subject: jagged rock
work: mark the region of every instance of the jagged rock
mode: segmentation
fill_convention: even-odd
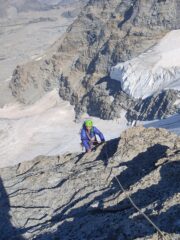
[[[121,116],[122,110],[132,108],[135,104],[133,100],[125,93],[121,91],[121,89],[119,85],[116,81],[111,80],[110,82],[108,78],[103,78],[97,83],[96,84],[88,94],[84,96],[84,97],[78,106],[79,108],[80,109],[76,109],[77,117],[82,114],[79,113],[85,112],[84,107],[85,106],[87,106],[87,112],[92,116],[97,116],[103,119],[109,119],[120,118]]]
[[[179,112],[179,106],[174,103],[180,98],[180,96],[179,91],[173,90],[166,90],[159,93],[157,93],[145,99],[139,101],[138,100],[136,105],[131,109],[129,109],[126,115],[128,121],[133,121],[134,119],[139,120],[148,120],[161,119]]]
[[[170,133],[163,129],[136,127],[125,131],[121,136],[121,138],[112,140],[98,147],[96,151],[89,154],[68,154],[61,156],[48,157],[40,156],[32,161],[21,163],[16,166],[0,169],[0,207],[0,232],[2,240],[8,239],[67,240],[87,239],[110,240],[117,239],[121,240],[126,239],[158,239],[156,231],[132,206],[120,188],[115,177],[116,176],[138,207],[149,216],[154,223],[159,227],[162,232],[172,239],[178,240],[180,236],[179,227],[179,184],[180,138],[174,134]]]
[[[57,41],[42,60],[19,67],[15,71],[10,85],[13,95],[21,101],[25,103],[33,102],[45,92],[50,90],[55,87],[59,89],[60,96],[64,99],[69,101],[77,107],[74,108],[78,111],[80,105],[83,103],[82,107],[83,111],[92,110],[91,106],[92,102],[90,98],[92,89],[98,81],[108,75],[110,67],[119,62],[123,62],[136,56],[148,49],[170,30],[179,28],[180,24],[180,20],[178,14],[180,7],[178,0],[157,1],[151,0],[147,1],[115,0],[110,0],[94,1],[90,0],[75,22],[69,27],[65,35]],[[101,116],[104,118],[110,118],[117,116],[117,113],[113,106],[118,102],[114,95],[114,100],[110,101],[106,109],[102,108]],[[101,98],[94,103],[101,109],[102,103]],[[114,112],[109,115],[109,108]],[[117,104],[122,105],[122,101]],[[82,100],[86,97],[86,101]]]

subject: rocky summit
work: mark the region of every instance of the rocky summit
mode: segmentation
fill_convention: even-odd
[[[110,0],[89,0],[83,10],[71,26],[69,26],[64,36],[59,39],[55,43],[40,60],[30,62],[22,66],[17,66],[14,72],[10,85],[13,95],[19,100],[24,103],[31,103],[37,100],[46,92],[58,87],[60,96],[75,106],[77,116],[86,111],[92,115],[98,116],[105,119],[112,119],[120,116],[121,109],[131,110],[138,104],[121,90],[120,84],[117,85],[109,76],[109,72],[110,68],[119,62],[123,62],[131,59],[146,51],[160,40],[169,31],[180,28],[180,20],[179,16],[180,6],[179,0]],[[158,113],[162,110],[158,108]]]
[[[88,154],[81,153],[50,157],[40,156],[32,161],[22,163],[12,167],[0,169],[0,224],[1,240],[15,239],[20,240],[30,239],[45,240],[96,240],[155,239],[171,239],[176,240],[180,239],[180,224],[179,220],[180,210],[179,206],[180,198],[179,191],[180,173],[180,139],[177,135],[170,133],[164,129],[146,128],[139,126],[126,130],[119,139],[114,139],[101,145]],[[159,229],[160,233],[145,219],[143,215],[132,206],[127,196],[146,214]],[[120,184],[124,187],[125,193],[121,189]]]

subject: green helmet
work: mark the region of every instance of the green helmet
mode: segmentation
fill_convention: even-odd
[[[88,127],[92,127],[93,125],[93,124],[92,120],[86,120],[85,122],[85,126]]]

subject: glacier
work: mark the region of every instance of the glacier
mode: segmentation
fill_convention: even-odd
[[[110,75],[111,79],[115,80],[120,81],[122,89],[128,94],[133,97],[139,99],[144,99],[149,96],[153,95],[154,93],[159,92],[166,89],[171,89],[180,90],[180,30],[173,30],[168,33],[154,46],[138,56],[126,62],[120,63],[115,66],[111,68]]]

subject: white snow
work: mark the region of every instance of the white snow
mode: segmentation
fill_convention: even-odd
[[[85,116],[80,123],[74,123],[74,111],[72,106],[67,102],[63,101],[59,98],[58,94],[55,90],[49,93],[36,103],[30,106],[25,106],[18,104],[10,104],[0,109],[0,167],[3,167],[16,164],[23,161],[30,160],[39,155],[53,155],[62,154],[68,152],[81,152],[82,150],[80,144],[80,137],[79,133],[84,119],[89,116]],[[96,118],[92,118],[95,126],[96,126],[104,133],[106,140],[121,136],[120,135],[121,131],[127,128],[126,120],[124,116],[126,112],[122,112],[122,117],[120,120],[112,121],[106,121]]]
[[[130,95],[136,98],[145,98],[151,95],[156,92],[160,91],[164,89],[173,89],[180,90],[180,30],[175,30],[168,33],[165,37],[161,39],[159,43],[150,49],[146,52],[133,59],[123,63],[120,63],[111,69],[111,73],[110,74],[111,78],[120,81],[123,90]]]
[[[56,90],[54,90],[46,95],[36,103],[30,106],[19,105],[18,103],[10,104],[0,109],[0,167],[10,166],[24,161],[32,159],[39,155],[56,155],[71,152],[81,152],[82,150],[80,143],[80,135],[79,135],[82,124],[85,119],[89,117],[88,115],[84,115],[79,124],[74,122],[75,113],[72,106],[67,102],[60,99]],[[121,119],[107,121],[92,117],[95,126],[101,130],[105,136],[106,140],[112,139],[120,136],[121,132],[127,128],[127,122],[125,118],[125,111],[121,113]],[[154,126],[155,127],[163,127],[180,135],[180,114],[167,119],[159,121],[147,122],[144,123],[146,127]]]
[[[174,105],[178,108],[180,108],[180,92],[179,92],[177,100],[174,102]]]

